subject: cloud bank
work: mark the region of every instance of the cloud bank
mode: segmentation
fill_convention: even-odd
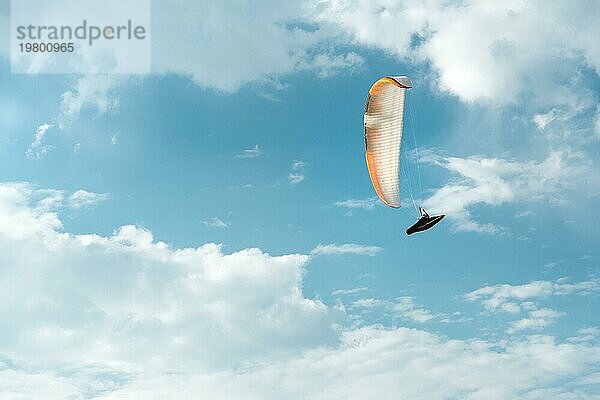
[[[25,183],[0,183],[0,287],[4,299],[0,306],[0,393],[6,398],[46,398],[145,399],[202,397],[228,399],[362,399],[366,397],[430,399],[460,398],[475,399],[534,399],[565,396],[590,399],[595,389],[584,382],[593,381],[600,358],[596,331],[588,329],[568,343],[559,343],[550,336],[520,336],[508,345],[475,339],[457,340],[416,329],[346,325],[343,308],[331,307],[302,294],[302,273],[310,256],[299,254],[272,256],[258,249],[246,249],[226,255],[217,243],[179,250],[153,238],[152,232],[133,226],[122,226],[109,236],[64,233],[58,210],[67,198],[62,191],[35,188]],[[439,316],[419,307],[410,296],[393,303],[398,317],[423,323]],[[526,290],[491,287],[468,294],[475,299],[511,298]],[[560,281],[534,293],[570,293],[591,288]]]

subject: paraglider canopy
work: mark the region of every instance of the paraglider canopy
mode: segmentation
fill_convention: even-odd
[[[371,180],[375,190],[382,202],[391,207],[396,208],[400,207],[400,182],[399,178],[400,162],[400,149],[402,137],[405,91],[413,85],[407,76],[381,77],[370,89],[365,108],[364,119],[366,160]]]

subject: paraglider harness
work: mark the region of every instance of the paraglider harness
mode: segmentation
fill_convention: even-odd
[[[442,219],[443,219],[445,215],[438,215],[431,217],[423,208],[419,207],[419,212],[420,210],[421,215],[420,219],[414,224],[406,230],[407,236],[417,232],[421,232],[429,229],[438,223]]]

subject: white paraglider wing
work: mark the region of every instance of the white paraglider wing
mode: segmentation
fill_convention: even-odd
[[[364,116],[366,158],[368,168],[373,185],[378,196],[386,205],[396,208],[400,207],[400,149],[402,137],[405,91],[412,86],[410,80],[406,77],[401,76],[397,77],[384,77],[377,81],[370,89]]]

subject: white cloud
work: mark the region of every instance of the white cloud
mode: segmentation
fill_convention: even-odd
[[[232,365],[239,361],[296,351],[312,343],[332,343],[337,336],[333,327],[337,313],[320,302],[304,298],[300,289],[303,266],[310,257],[296,254],[274,257],[254,248],[223,255],[219,245],[207,244],[197,248],[171,249],[166,243],[154,241],[151,232],[132,226],[122,226],[112,236],[76,235],[60,232],[62,225],[55,213],[36,207],[36,194],[27,184],[0,185],[0,253],[3,259],[3,268],[0,272],[0,287],[7,298],[0,306],[3,334],[0,353],[27,363],[94,365],[99,364],[109,365],[118,360],[120,366],[145,364],[163,367],[186,364],[195,368],[219,365]]]
[[[400,59],[428,65],[432,71],[415,79],[457,96],[464,102],[481,102],[494,105],[519,102],[534,103],[526,112],[543,126],[554,111],[566,118],[596,108],[595,92],[580,71],[600,71],[600,55],[593,37],[600,36],[600,31],[593,22],[598,19],[600,12],[592,7],[572,7],[568,2],[528,2],[513,0],[491,4],[485,1],[473,0],[450,4],[442,0],[427,1],[421,0],[400,1],[378,0],[363,2],[354,0],[294,1],[282,2],[268,1],[253,5],[251,15],[245,7],[232,8],[227,4],[178,0],[174,2],[158,1],[153,3],[153,74],[176,74],[187,77],[200,86],[231,93],[250,83],[268,87],[266,97],[274,97],[273,92],[287,86],[280,81],[284,76],[301,71],[310,71],[323,78],[345,71],[353,71],[365,62],[359,52],[369,49],[380,49]],[[84,107],[91,107],[103,112],[118,106],[117,87],[129,78],[89,75],[81,78],[74,88],[63,95],[63,119],[74,119]],[[349,45],[358,45],[352,51],[348,51]]]
[[[373,298],[364,298],[355,300],[351,304],[351,308],[368,308],[383,307],[387,313],[391,314],[395,318],[406,320],[418,323],[424,323],[435,320],[443,322],[449,322],[453,319],[449,315],[441,313],[434,313],[416,304],[415,297],[409,296],[404,296],[394,299],[393,301]],[[455,314],[459,315],[460,313]]]
[[[354,287],[356,288],[346,289],[340,289],[336,290],[331,293],[332,296],[339,296],[350,295],[362,292],[368,290],[368,288],[366,287]]]
[[[306,162],[299,160],[295,160],[292,164],[292,170],[297,171],[303,170],[307,165]]]
[[[398,317],[411,320],[415,322],[425,323],[437,317],[429,311],[416,305],[414,297],[404,296],[397,299],[396,300],[392,307],[392,310],[395,314]]]
[[[48,130],[53,125],[45,123],[38,127],[34,136],[34,141],[30,145],[26,152],[26,157],[29,159],[39,160],[55,146],[44,144],[44,138]]]
[[[521,202],[547,202],[551,204],[561,204],[565,202],[567,193],[580,185],[581,179],[589,179],[594,176],[581,154],[564,151],[554,151],[542,162],[533,161],[523,162],[492,158],[473,157],[465,158],[436,156],[431,153],[424,153],[422,161],[440,166],[460,176],[437,190],[423,202],[425,208],[444,213],[452,220],[457,231],[469,231],[493,233],[502,229],[492,224],[479,224],[470,218],[469,207],[479,204],[498,206],[509,203]]]
[[[594,126],[594,132],[595,138],[596,140],[600,140],[600,107],[599,105],[597,109],[596,116]]]
[[[255,158],[260,156],[261,154],[258,144],[251,149],[246,149],[242,151],[242,153],[236,155],[235,157],[238,158]]]
[[[538,114],[534,115],[533,120],[536,125],[542,130],[546,128],[546,126],[556,120],[558,116],[557,117],[558,112],[556,108],[552,108],[550,111],[544,114]]]
[[[288,176],[288,180],[289,184],[293,186],[296,185],[304,180],[305,176],[303,174],[299,173],[290,173]]]
[[[57,399],[80,396],[86,388],[88,394],[99,393],[96,398],[106,400],[137,398],[152,399],[170,398],[175,399],[192,398],[200,393],[207,398],[232,399],[316,399],[345,398],[351,400],[373,396],[380,399],[409,398],[416,400],[454,398],[482,399],[487,398],[509,399],[518,398],[529,400],[544,398],[594,398],[594,388],[586,385],[597,382],[597,374],[587,372],[598,361],[598,348],[579,344],[560,344],[545,336],[535,336],[513,343],[504,351],[498,351],[493,344],[480,341],[447,340],[439,336],[416,330],[404,328],[389,330],[373,327],[368,327],[344,333],[340,347],[315,349],[295,358],[271,362],[230,370],[197,372],[191,371],[163,374],[158,371],[141,371],[124,377],[113,370],[108,374],[92,373],[62,376],[46,372],[3,370],[3,388],[13,389],[10,393],[28,398],[27,394],[44,393],[46,398]],[[487,368],[476,368],[484,364]]]
[[[292,163],[292,172],[289,173],[288,178],[288,183],[293,186],[294,186],[301,182],[306,178],[304,172],[307,165],[304,161],[297,160]]]
[[[324,245],[320,244],[311,251],[311,255],[337,255],[348,254],[361,255],[374,256],[383,250],[381,247],[375,246],[367,246],[351,243],[342,244],[341,245],[333,244]]]
[[[228,4],[205,1],[178,0],[174,1],[152,1],[152,73],[160,75],[176,74],[189,79],[200,87],[214,89],[221,92],[234,93],[245,85],[254,84],[259,88],[266,87],[266,97],[276,97],[271,92],[285,88],[286,84],[281,82],[281,77],[298,72],[311,72],[322,78],[328,78],[343,71],[353,71],[361,66],[365,60],[358,54],[337,46],[332,41],[340,34],[313,22],[314,4],[298,0],[279,2],[271,0],[252,5],[252,11],[247,7],[232,7]],[[119,87],[138,79],[134,75],[114,74],[88,74],[79,76],[73,88],[63,93],[58,125],[62,127],[79,117],[80,112],[87,108],[100,114],[119,108]],[[84,52],[78,62],[77,71],[97,70],[98,61],[95,56]],[[50,16],[56,12],[49,4],[47,12]]]
[[[152,72],[158,74],[177,74],[187,77],[199,86],[211,88],[230,93],[249,83],[269,84],[284,75],[302,71],[311,71],[322,77],[328,77],[339,71],[352,70],[361,65],[363,61],[362,57],[354,52],[331,45],[331,40],[339,34],[315,23],[312,19],[315,3],[296,0],[281,2],[270,0],[248,6],[231,7],[231,4],[185,0],[167,1],[152,1]],[[100,63],[116,62],[112,59],[104,60],[102,55],[82,53],[73,66],[82,71],[97,71]],[[58,12],[49,5],[46,10],[39,10],[40,14],[53,15]],[[72,109],[74,115],[80,106],[75,100]],[[69,10],[63,9],[62,20]]]
[[[203,221],[204,225],[213,227],[218,228],[228,228],[230,225],[230,223],[222,221],[222,220],[216,217],[214,217],[209,221]]]
[[[245,249],[226,255],[216,243],[181,250],[154,239],[151,232],[134,226],[123,226],[110,236],[77,235],[62,231],[62,224],[52,208],[63,201],[62,190],[34,190],[29,184],[0,184],[0,289],[4,295],[0,307],[0,325],[3,335],[0,345],[0,394],[7,398],[32,398],[43,392],[45,398],[152,399],[180,399],[198,397],[226,399],[374,399],[512,398],[534,399],[537,390],[550,390],[561,395],[575,390],[587,399],[594,389],[577,382],[591,373],[600,361],[600,348],[586,342],[558,343],[549,336],[517,337],[499,352],[497,342],[451,339],[417,329],[371,327],[339,329],[340,311],[302,295],[302,274],[310,256],[298,254],[272,256],[257,249]],[[593,284],[556,282],[556,293],[571,293],[593,289]],[[406,313],[418,308],[412,300],[400,300]]]
[[[575,342],[592,342],[600,339],[600,327],[586,327],[578,330],[577,332],[577,336],[571,338],[568,340]]]
[[[318,54],[313,58],[309,60],[300,62],[299,69],[303,69],[314,70],[319,78],[329,78],[340,73],[342,71],[352,71],[360,67],[364,61],[362,57],[354,52],[349,52],[351,53],[338,55]]]
[[[245,7],[232,7],[224,3],[178,1],[153,4],[153,14],[159,18],[153,18],[153,71],[160,73],[177,73],[189,77],[200,86],[213,88],[232,93],[248,82],[260,82],[267,83],[287,74],[305,70],[314,71],[320,76],[327,77],[336,71],[354,68],[362,63],[362,58],[355,53],[338,50],[331,46],[320,46],[332,38],[333,33],[322,27],[310,24],[313,4],[300,1],[268,1],[252,5],[251,10]]]
[[[100,202],[108,200],[109,196],[107,193],[96,193],[90,192],[83,190],[78,190],[71,195],[68,199],[68,206],[74,209],[78,209],[92,206]]]
[[[299,173],[290,173],[288,176],[288,180],[289,184],[293,186],[296,185],[304,180],[305,176],[303,174]]]
[[[369,327],[344,333],[340,348],[323,348],[308,352],[300,357],[283,362],[267,363],[239,373],[228,371],[198,375],[192,373],[143,376],[128,383],[123,389],[106,395],[103,400],[134,398],[143,392],[148,399],[195,397],[200,392],[207,398],[234,399],[324,399],[340,398],[355,400],[368,398],[387,399],[408,398],[418,400],[430,400],[454,398],[478,399],[539,399],[537,391],[552,391],[550,398],[561,398],[576,390],[581,398],[593,398],[594,389],[575,382],[599,357],[597,349],[580,345],[555,343],[552,338],[539,336],[514,343],[504,352],[499,352],[489,343],[477,341],[446,340],[439,336],[416,330],[402,328],[393,330]]]
[[[528,313],[528,317],[513,322],[508,330],[508,333],[512,333],[523,330],[538,329],[544,328],[552,323],[557,319],[565,315],[564,313],[549,309],[543,308],[545,309],[539,309],[533,310]]]
[[[386,303],[388,302],[381,299],[369,298],[361,298],[363,299],[358,299],[354,301],[351,305],[353,306],[351,307],[368,308],[372,308],[385,306],[389,303]]]
[[[116,110],[119,105],[119,98],[117,94],[120,87],[127,82],[133,80],[126,76],[115,74],[100,74],[96,75],[83,75],[78,78],[72,89],[63,93],[61,97],[61,112],[57,119],[61,127],[77,119],[79,115],[83,110],[88,109],[100,114]]]
[[[515,218],[521,218],[533,215],[533,212],[530,210],[524,210],[526,211],[519,212],[515,214]]]
[[[350,209],[354,209],[373,210],[378,203],[378,198],[374,196],[366,199],[351,199],[340,201],[335,202],[334,205],[338,207],[341,207]]]
[[[50,372],[45,372],[29,371],[22,369],[12,369],[5,366],[0,363],[0,394],[7,399],[32,399],[39,398],[42,393],[45,399],[54,400],[60,400],[80,397],[81,392],[77,386],[77,382],[66,377]]]
[[[348,33],[355,44],[383,49],[400,58],[428,62],[433,69],[435,82],[440,89],[451,93],[468,102],[477,101],[504,103],[515,101],[523,94],[540,102],[554,104],[563,104],[578,96],[574,84],[576,76],[573,68],[564,68],[565,64],[588,66],[600,72],[600,53],[590,38],[598,36],[600,29],[583,22],[598,19],[600,12],[592,7],[573,7],[569,2],[556,2],[550,5],[544,2],[522,2],[517,0],[492,3],[486,1],[472,0],[452,4],[445,1],[401,1],[378,0],[363,2],[352,0],[331,0],[321,2],[317,20],[331,24]]]
[[[566,314],[562,312],[547,308],[539,307],[539,302],[552,296],[579,295],[589,295],[600,291],[600,281],[595,278],[575,283],[568,283],[566,279],[559,279],[555,281],[535,281],[521,285],[512,285],[506,284],[491,286],[486,286],[466,294],[463,298],[469,301],[477,301],[482,303],[488,312],[499,312],[508,313],[516,316],[521,314],[521,318],[511,322],[506,332],[512,334],[526,330],[539,330],[547,327]],[[580,332],[580,336],[586,335]]]
[[[483,303],[486,308],[491,311],[502,311],[515,314],[519,312],[524,305],[526,309],[532,310],[532,307],[526,308],[531,305],[527,303],[516,304],[525,300],[545,298],[551,296],[577,294],[584,295],[600,292],[600,281],[594,278],[576,283],[568,283],[562,279],[555,281],[533,281],[529,283],[521,285],[512,285],[506,284],[490,286],[486,286],[466,294],[464,298],[469,301],[479,301]]]
[[[533,121],[551,141],[558,138],[565,144],[583,146],[600,140],[600,119],[592,115],[597,107],[597,87],[600,80],[600,52],[594,38],[600,36],[600,28],[593,21],[600,19],[600,9],[589,2],[574,7],[568,0],[554,2],[510,0],[499,2],[472,0],[450,2],[443,0],[376,0],[368,1],[346,0],[323,0],[316,8],[315,19],[323,25],[339,31],[343,40],[364,48],[380,50],[404,63],[408,62],[418,67],[412,78],[416,88],[428,86],[443,93],[455,96],[464,103],[482,105],[497,116],[500,107],[516,105],[520,119]],[[470,228],[493,231],[495,227],[474,225]],[[476,108],[466,114],[479,113]]]

